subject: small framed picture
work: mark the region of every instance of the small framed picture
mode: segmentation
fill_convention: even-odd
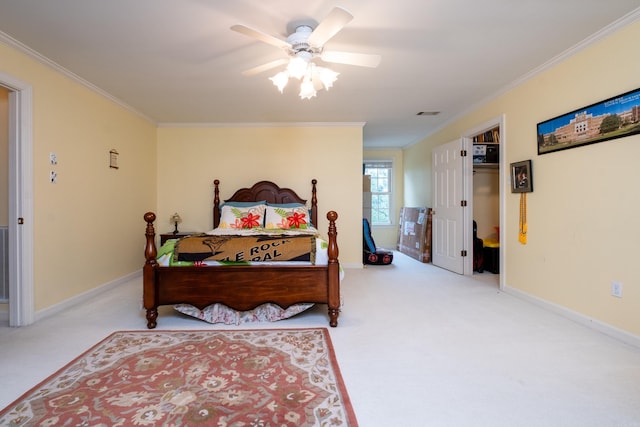
[[[110,155],[110,168],[114,169],[118,169],[119,168],[118,163],[118,157],[119,153],[114,149],[111,149],[109,153]]]
[[[512,193],[524,193],[533,191],[532,170],[532,160],[519,161],[511,164],[511,173]]]

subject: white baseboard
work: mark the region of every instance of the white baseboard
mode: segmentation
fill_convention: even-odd
[[[50,316],[62,312],[71,307],[87,301],[102,293],[112,289],[124,283],[142,275],[142,270],[139,270],[127,275],[106,283],[90,290],[48,307],[35,313],[35,320],[38,321]]]
[[[583,325],[630,345],[640,348],[640,336],[635,335],[628,332],[582,314],[571,310],[565,307],[555,304],[512,287],[505,285],[502,290],[507,293],[519,298],[526,300],[536,305]]]

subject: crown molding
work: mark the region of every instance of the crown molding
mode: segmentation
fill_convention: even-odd
[[[179,123],[159,123],[156,125],[160,128],[178,127],[176,128],[254,128],[299,127],[356,127],[363,128],[366,122],[276,122],[254,123],[235,122],[233,123],[218,123],[214,122],[208,123]]]

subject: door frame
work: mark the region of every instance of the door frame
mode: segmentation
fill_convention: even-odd
[[[34,323],[33,217],[33,100],[32,86],[0,71],[0,85],[9,90],[9,180],[8,196],[9,202],[9,326],[25,326]]]
[[[506,203],[505,203],[509,180],[509,175],[505,166],[507,147],[506,141],[505,114],[501,115],[486,121],[465,132],[462,136],[463,140],[463,146],[467,153],[472,153],[472,137],[498,126],[500,135],[499,150],[499,217],[499,225],[501,232],[499,255],[499,288],[503,289],[505,284],[504,265],[504,254],[506,251],[506,241],[503,237],[505,233]],[[463,167],[464,196],[467,201],[467,209],[464,210],[463,219],[465,225],[464,230],[464,236],[465,246],[471,250],[473,247],[473,164],[471,160],[472,156],[468,155]],[[465,257],[465,274],[473,274],[473,257]]]

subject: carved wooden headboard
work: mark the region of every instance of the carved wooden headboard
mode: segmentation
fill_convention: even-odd
[[[298,196],[296,192],[289,188],[282,188],[270,181],[259,181],[250,188],[243,188],[238,190],[229,198],[223,201],[249,202],[266,200],[269,203],[275,204],[294,203],[301,203],[306,205],[307,200]],[[214,182],[213,228],[218,227],[220,219],[220,209],[219,186],[220,181],[217,178]],[[311,217],[312,224],[316,227],[318,226],[317,219],[317,205],[316,188],[317,180],[312,178]]]

